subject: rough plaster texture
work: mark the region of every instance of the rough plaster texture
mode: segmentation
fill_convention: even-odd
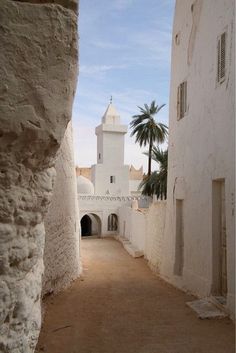
[[[119,235],[123,238],[127,239],[134,247],[143,252],[145,257],[148,261],[150,267],[154,272],[159,272],[163,254],[163,250],[162,246],[165,227],[166,201],[159,201],[152,203],[148,209],[143,210],[132,208],[125,205],[119,208]]]
[[[162,260],[163,252],[163,239],[165,227],[166,205],[166,201],[158,201],[153,203],[150,207],[148,212],[146,216],[146,239],[145,252],[145,256],[151,269],[156,272],[159,272]]]
[[[60,146],[67,124],[71,117],[71,110],[77,75],[77,18],[74,12],[57,5],[33,4],[1,0],[0,5],[0,75],[1,79],[0,104],[0,163],[1,167],[0,202],[0,313],[0,351],[6,353],[26,353],[33,352],[40,329],[41,319],[40,307],[41,285],[41,278],[43,270],[44,219],[51,197],[55,173],[54,164],[56,152]]]
[[[73,154],[72,128],[70,122],[69,124],[61,146],[56,164],[56,181],[54,186],[52,199],[45,221],[45,229],[46,233],[45,242],[44,263],[45,269],[43,277],[43,295],[47,293],[56,292],[64,288],[70,284],[72,280],[78,277],[80,272],[80,252],[79,248],[80,230],[80,224],[78,206],[76,180],[75,168]]]
[[[146,217],[145,212],[138,209],[134,209],[128,206],[124,206],[119,208],[119,235],[130,241],[131,244],[136,248],[141,251],[145,251],[146,224]]]
[[[60,5],[68,9],[70,9],[76,12],[78,8],[78,1],[76,0],[12,0],[15,1],[28,3],[35,4],[55,4],[55,3]]]
[[[212,206],[214,207],[212,192],[212,181],[218,179],[225,179],[226,221],[227,245],[227,261],[228,283],[227,308],[233,317],[234,313],[234,301],[235,289],[234,278],[235,270],[234,266],[235,241],[234,227],[235,173],[235,117],[234,108],[235,90],[234,83],[235,79],[234,34],[234,0],[214,0],[214,10],[211,1],[195,1],[191,3],[187,0],[177,0],[176,5],[173,31],[171,88],[170,95],[170,126],[168,174],[168,196],[165,234],[163,246],[165,255],[161,266],[161,273],[167,280],[181,288],[191,291],[199,296],[204,297],[211,294],[214,283],[213,276],[214,268],[213,264],[214,234],[212,224]],[[174,275],[173,271],[175,260],[176,232],[176,200],[183,200],[183,273],[179,276]],[[227,31],[226,48],[226,80],[221,84],[217,84],[217,37]],[[178,122],[177,117],[177,89],[180,83],[187,80],[187,115]]]

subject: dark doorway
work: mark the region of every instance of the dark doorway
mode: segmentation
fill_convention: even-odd
[[[213,257],[213,276],[212,291],[215,296],[222,297],[220,301],[226,303],[227,293],[227,242],[226,219],[226,212],[225,189],[225,179],[218,179],[212,181],[212,239],[213,249],[212,253]]]
[[[92,223],[91,219],[88,215],[84,215],[81,220],[81,235],[84,236],[91,236],[92,234]]]
[[[116,214],[110,214],[108,218],[108,231],[117,231],[118,227],[118,218]]]

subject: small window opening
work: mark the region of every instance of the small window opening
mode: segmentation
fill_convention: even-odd
[[[101,154],[100,152],[98,156],[99,160],[101,159]]]
[[[177,98],[177,119],[179,120],[183,118],[186,114],[187,110],[187,81],[183,81],[178,87]]]
[[[221,84],[222,83],[224,82],[226,74],[226,32],[224,32],[218,37],[217,48],[217,82]]]
[[[110,176],[110,183],[115,183],[115,176]]]
[[[177,33],[175,36],[175,44],[178,45],[180,44],[180,33]]]

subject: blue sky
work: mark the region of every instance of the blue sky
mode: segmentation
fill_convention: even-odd
[[[78,84],[73,109],[73,121],[76,164],[80,166],[89,166],[96,163],[96,137],[94,131],[106,109],[111,95],[113,96],[113,102],[121,117],[122,123],[129,124],[133,115],[138,113],[138,107],[155,99],[158,104],[167,103],[166,107],[161,110],[156,118],[168,124],[168,111],[170,68],[171,40],[174,5],[175,0],[80,0],[79,31],[80,70]],[[147,159],[138,145],[134,143],[134,138],[130,139],[130,130],[126,136],[125,147],[125,164],[133,164],[136,168],[142,165],[147,169]]]

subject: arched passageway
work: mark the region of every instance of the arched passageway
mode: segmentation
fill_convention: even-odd
[[[101,234],[101,221],[99,217],[97,215],[93,214],[85,214],[81,219],[81,233],[82,237],[85,236],[90,236],[95,235],[100,236]]]
[[[88,236],[92,235],[92,222],[91,218],[87,215],[84,215],[81,220],[81,235],[84,236]]]
[[[118,219],[117,215],[112,213],[112,215],[111,213],[108,217],[108,231],[117,231],[118,229]]]

